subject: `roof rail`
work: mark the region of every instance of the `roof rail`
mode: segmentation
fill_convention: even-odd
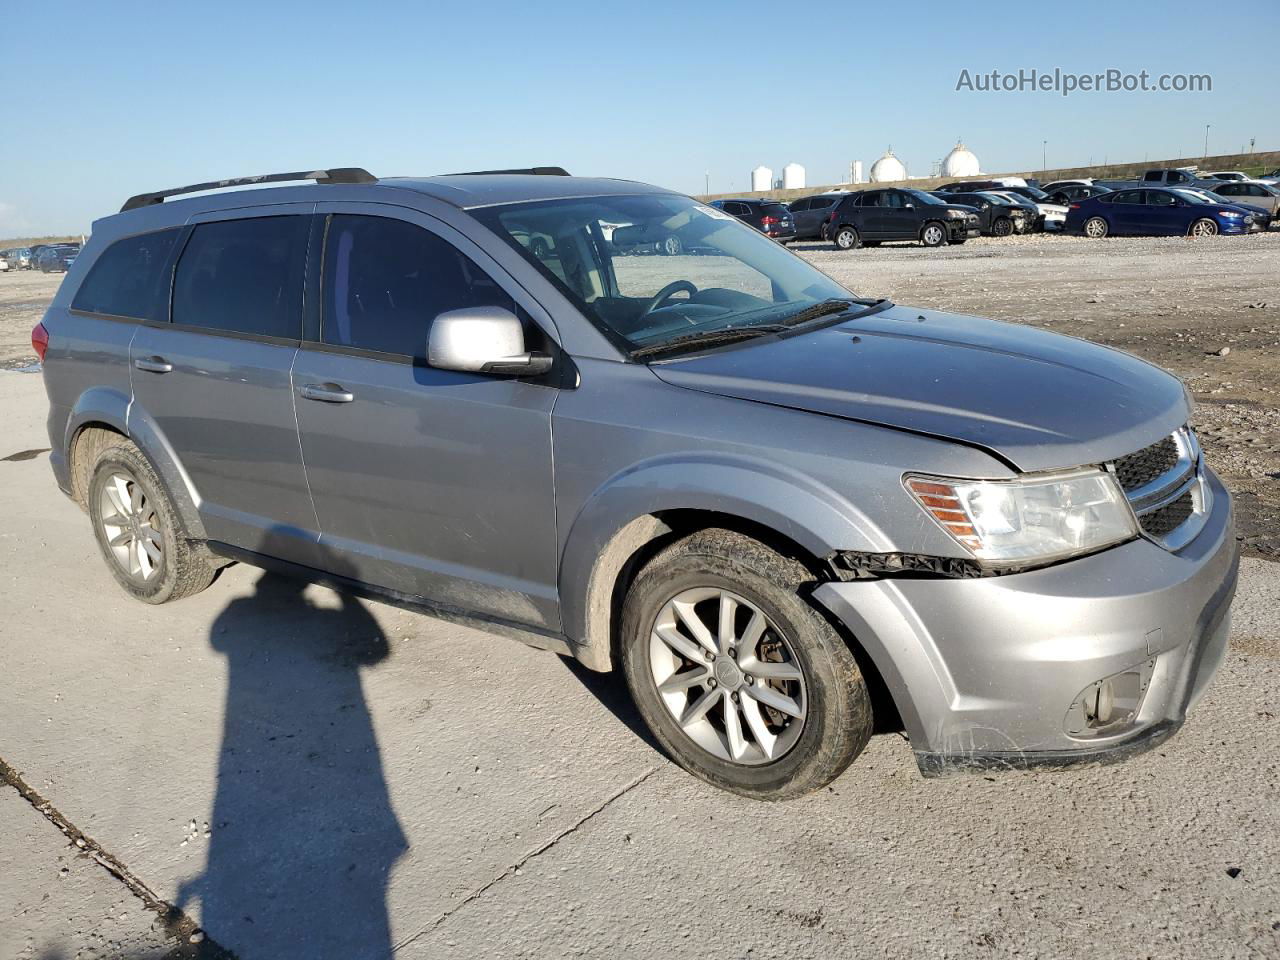
[[[556,166],[541,166],[528,168],[479,171],[467,171],[447,175],[452,176],[512,175],[561,176],[567,177],[572,175],[564,168]]]
[[[161,203],[167,198],[215,189],[288,181],[313,180],[319,184],[364,184],[377,182],[377,178],[362,168],[352,167],[313,170],[234,178],[197,184],[136,195],[129,198],[121,208],[121,212]]]

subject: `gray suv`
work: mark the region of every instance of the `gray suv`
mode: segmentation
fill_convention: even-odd
[[[619,667],[652,734],[678,763],[708,782],[757,799],[791,798],[830,782],[860,753],[874,729],[902,725],[922,773],[1117,759],[1158,744],[1177,729],[1223,659],[1238,560],[1229,497],[1187,427],[1192,405],[1178,379],[1122,352],[1030,328],[863,299],[726,213],[656,187],[540,169],[379,181],[360,169],[322,170],[143,194],[100,222],[32,337],[45,366],[53,469],[60,487],[86,510],[107,565],[126,592],[153,604],[205,589],[222,563],[239,560],[486,624],[604,672]],[[647,258],[623,253],[636,238],[677,236],[682,254]],[[171,200],[182,193],[279,179],[316,182]]]

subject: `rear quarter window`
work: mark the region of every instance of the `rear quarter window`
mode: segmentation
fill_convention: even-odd
[[[196,226],[178,262],[174,284],[172,321],[177,324],[284,339],[300,339],[301,332],[302,278],[310,217],[289,215],[202,223]]]
[[[122,239],[112,244],[99,256],[74,297],[71,309],[88,312],[141,320],[163,320],[167,317],[169,287],[166,268],[180,230],[176,228]]]

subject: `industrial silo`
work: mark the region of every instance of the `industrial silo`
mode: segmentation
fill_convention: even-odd
[[[805,169],[802,165],[794,162],[787,164],[783,169],[783,189],[802,189],[806,186]]]
[[[754,192],[768,192],[772,190],[773,186],[773,171],[768,167],[761,165],[753,169],[751,173],[751,190]]]

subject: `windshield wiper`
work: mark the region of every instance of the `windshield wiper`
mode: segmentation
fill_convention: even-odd
[[[829,316],[841,320],[854,319],[889,308],[893,304],[885,298],[875,300],[853,299],[830,299],[808,306],[776,323],[747,325],[739,327],[727,327],[687,334],[673,339],[633,350],[629,356],[633,359],[641,359],[687,348],[697,348],[727,344],[766,335],[791,332],[797,327]],[[854,305],[865,308],[843,317]]]
[[[725,344],[783,332],[790,329],[790,325],[778,324],[757,324],[739,327],[729,327],[686,334],[669,340],[635,349],[630,354],[631,359],[641,359],[689,348]]]

